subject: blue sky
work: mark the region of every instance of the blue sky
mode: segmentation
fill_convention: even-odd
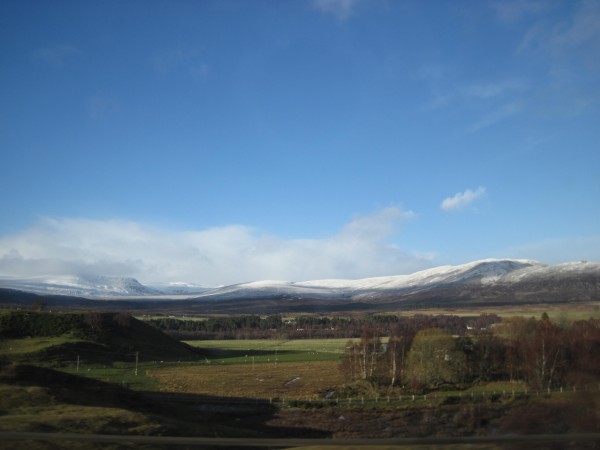
[[[493,257],[526,258],[552,263],[600,258],[600,1],[501,1],[276,0],[47,2],[9,0],[0,3],[0,233],[0,275],[23,276],[89,272],[136,277],[142,281],[188,281],[213,285],[262,279],[354,278],[405,273],[429,267]]]

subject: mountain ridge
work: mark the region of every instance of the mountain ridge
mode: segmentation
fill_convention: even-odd
[[[157,283],[141,284],[135,278],[91,276],[39,277],[26,279],[0,278],[0,287],[41,294],[80,296],[85,298],[118,299],[134,298],[140,300],[175,298],[204,302],[224,302],[254,300],[280,300],[288,302],[296,300],[364,302],[371,303],[411,301],[431,301],[437,299],[450,302],[454,299],[469,300],[488,299],[521,301],[527,299],[538,301],[543,298],[556,298],[560,296],[588,300],[600,300],[600,264],[583,261],[552,265],[525,259],[483,259],[460,265],[450,265],[435,267],[406,275],[384,276],[351,280],[343,279],[331,279],[296,281],[262,280],[213,288],[183,283]]]

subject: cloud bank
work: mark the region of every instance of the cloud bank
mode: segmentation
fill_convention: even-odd
[[[212,286],[268,279],[278,279],[294,281],[324,278],[352,278],[409,273],[431,266],[430,260],[422,256],[408,255],[396,246],[388,242],[402,224],[414,215],[397,207],[389,207],[368,215],[356,217],[335,235],[317,239],[282,239],[242,225],[223,226],[196,231],[170,231],[139,223],[118,220],[46,219],[17,234],[0,238],[0,275],[22,277],[72,274],[77,275],[94,274],[108,276],[130,276],[146,282],[181,281],[200,283]]]
[[[467,189],[463,192],[456,193],[454,196],[446,198],[442,202],[440,206],[443,211],[448,212],[454,212],[463,210],[474,202],[480,199],[485,195],[486,191],[485,187],[480,186],[474,191],[470,189]]]

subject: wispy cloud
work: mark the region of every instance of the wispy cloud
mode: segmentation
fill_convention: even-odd
[[[598,82],[600,71],[600,3],[595,1],[574,2],[573,14],[566,14],[552,20],[548,18],[534,22],[524,35],[515,52],[519,58],[534,58],[537,66],[543,69],[543,76],[539,79],[535,88],[536,113],[544,115],[565,116],[579,115],[600,106],[600,96],[598,92]]]
[[[67,60],[82,53],[82,51],[73,45],[55,45],[37,49],[31,53],[34,60],[40,61],[55,67],[63,66]]]
[[[572,17],[565,17],[561,21],[552,23],[544,22],[537,22],[527,31],[516,52],[521,53],[528,50],[537,51],[545,51],[555,56],[567,52],[572,51],[572,47],[588,44],[594,49],[598,49],[600,34],[600,3],[593,1],[582,1]]]
[[[538,14],[548,9],[550,6],[549,2],[538,0],[514,0],[512,1],[502,1],[492,2],[491,5],[499,19],[508,22],[516,22],[528,16]]]
[[[413,213],[393,206],[367,215],[356,217],[335,235],[323,238],[284,239],[257,231],[251,227],[236,225],[189,231],[170,231],[139,223],[115,220],[47,219],[20,233],[0,238],[0,274],[15,276],[74,274],[99,274],[113,276],[134,276],[143,281],[187,281],[216,285],[265,279],[301,280],[323,278],[357,278],[371,276],[409,273],[432,265],[427,257],[407,254],[389,241],[398,231],[401,224],[412,217]]]
[[[470,133],[476,132],[493,125],[519,113],[521,110],[521,106],[517,103],[514,102],[501,105],[484,113],[482,117],[474,123],[468,127],[467,131]]]
[[[495,78],[484,80],[462,80],[458,81],[454,70],[448,67],[437,64],[426,64],[417,69],[414,73],[414,78],[428,84],[432,96],[421,105],[420,112],[427,112],[451,109],[456,116],[464,117],[466,133],[472,133],[478,131],[501,121],[515,114],[520,113],[527,104],[527,100],[531,94],[532,88],[531,83],[524,77],[511,76]]]
[[[511,95],[516,92],[527,90],[529,84],[521,80],[513,79],[506,79],[487,83],[475,83],[465,86],[460,89],[463,94],[470,97],[483,100],[491,99],[505,95]]]
[[[463,210],[476,201],[480,199],[485,196],[486,192],[486,188],[481,186],[475,190],[467,189],[463,192],[456,193],[454,196],[446,198],[442,202],[440,206],[443,211],[448,212],[454,212]]]
[[[340,21],[344,21],[350,17],[359,1],[360,0],[313,0],[313,7],[323,13],[330,14]]]

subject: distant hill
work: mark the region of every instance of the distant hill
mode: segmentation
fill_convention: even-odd
[[[294,282],[286,281],[258,281],[214,288],[192,296],[193,287],[175,288],[173,292],[187,292],[187,298],[174,296],[137,295],[145,289],[136,289],[136,295],[105,296],[102,300],[79,296],[63,297],[47,286],[36,285],[35,292],[55,292],[38,297],[27,291],[26,284],[22,284],[20,289],[7,289],[4,279],[0,279],[0,304],[29,307],[33,302],[42,300],[49,306],[88,309],[102,309],[204,314],[217,313],[259,313],[263,314],[309,312],[393,311],[426,307],[477,307],[530,304],[535,303],[568,303],[600,301],[600,264],[583,261],[556,265],[546,265],[532,260],[488,259],[455,266],[440,266],[411,274],[353,280],[335,279]]]
[[[29,277],[25,278],[7,277],[0,277],[0,287],[44,295],[61,295],[92,298],[112,298],[140,296],[145,297],[154,297],[180,295],[185,296],[199,294],[209,289],[195,284],[175,282],[171,283],[155,283],[144,285],[134,278],[94,275],[63,275],[63,276]]]
[[[79,354],[84,354],[87,360],[106,361],[132,360],[132,355],[139,352],[145,360],[162,360],[197,359],[201,356],[196,349],[172,338],[143,322],[125,313],[90,312],[86,313],[52,313],[25,311],[13,311],[0,316],[0,337],[7,339],[19,339],[20,353],[15,353],[18,360],[20,355],[30,360],[40,360],[73,359]],[[42,337],[47,345],[32,345],[31,354],[27,352],[27,342],[38,343]],[[5,352],[4,357],[10,357],[10,353]]]

